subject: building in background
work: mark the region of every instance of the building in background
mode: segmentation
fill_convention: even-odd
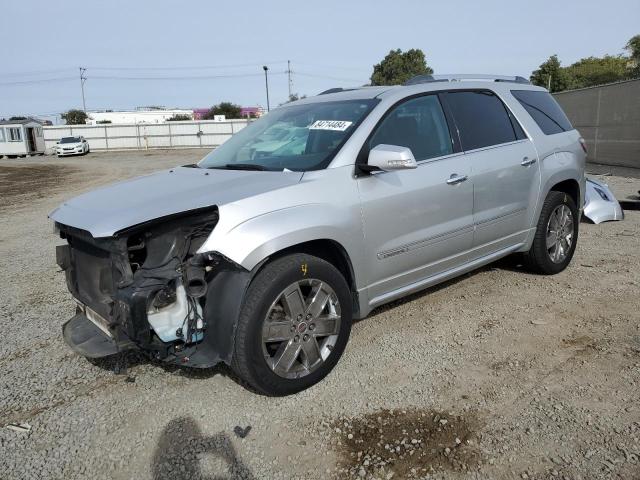
[[[34,119],[28,118],[23,120],[14,120],[0,121],[0,158],[4,155],[11,157],[39,154],[43,154],[45,150],[45,143],[43,134],[42,123]]]
[[[254,107],[241,107],[241,114],[242,118],[258,118],[265,113],[265,109],[259,106]],[[211,108],[193,108],[193,118],[196,120],[202,120],[204,115],[205,115],[209,112]]]
[[[116,111],[94,112],[88,112],[87,124],[93,125],[105,123],[118,124],[160,123],[164,123],[169,119],[176,116],[182,117],[187,116],[193,120],[193,110],[181,109],[167,109],[160,107],[141,107],[132,111]]]

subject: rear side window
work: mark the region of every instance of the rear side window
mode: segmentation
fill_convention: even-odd
[[[446,155],[453,153],[453,147],[451,137],[442,107],[436,95],[427,95],[408,100],[394,107],[384,119],[372,137],[369,143],[369,149],[381,144],[402,146],[410,148],[416,160],[419,161]]]
[[[527,111],[543,132],[547,135],[551,135],[568,131],[573,129],[573,127],[563,111],[556,101],[549,93],[542,91],[518,90],[513,90],[511,93]]]
[[[508,112],[501,100],[491,92],[485,91],[460,91],[458,92],[447,92],[446,99],[451,109],[460,133],[462,148],[466,151],[511,142],[518,139]]]

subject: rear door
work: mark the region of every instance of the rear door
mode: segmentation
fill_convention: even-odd
[[[458,128],[463,149],[470,162],[474,185],[473,204],[473,216],[475,227],[471,260],[484,256],[523,242],[526,238],[536,205],[540,183],[539,163],[536,150],[515,118],[497,95],[490,90],[448,91],[446,98]]]
[[[459,150],[457,141],[453,141],[438,95],[428,94],[406,100],[392,108],[373,133],[367,145],[368,150],[380,144],[398,145],[410,148],[419,165],[416,169],[374,173],[357,179],[360,194],[365,236],[364,245],[369,288],[368,293],[372,305],[381,303],[405,288],[411,289],[411,284],[464,263],[468,251],[471,247],[473,232],[473,218],[472,214],[473,188],[468,160]]]

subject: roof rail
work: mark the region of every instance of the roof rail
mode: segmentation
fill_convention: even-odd
[[[445,75],[419,75],[410,79],[404,83],[405,86],[425,83],[438,82],[476,81],[509,82],[523,84],[531,84],[528,80],[520,76],[505,76],[497,75],[475,74],[449,74]]]
[[[355,88],[348,88],[334,87],[336,88],[331,88],[327,90],[321,92],[317,95],[322,95],[334,93],[356,90]]]

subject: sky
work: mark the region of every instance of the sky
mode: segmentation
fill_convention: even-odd
[[[72,108],[83,108],[78,67],[86,68],[85,96],[87,110],[124,109],[153,105],[188,108],[207,107],[226,100],[245,106],[266,106],[265,81],[262,65],[268,65],[270,102],[272,107],[285,101],[288,95],[287,60],[291,61],[293,93],[314,95],[327,88],[367,84],[373,67],[392,49],[421,48],[435,73],[479,73],[527,76],[550,55],[557,53],[564,66],[584,57],[623,53],[627,40],[640,32],[640,0],[513,1],[324,0],[320,1],[284,0],[263,1],[145,0],[78,1],[74,0],[3,1],[0,13],[0,44],[3,50],[0,65],[0,118],[15,115],[54,115]]]

